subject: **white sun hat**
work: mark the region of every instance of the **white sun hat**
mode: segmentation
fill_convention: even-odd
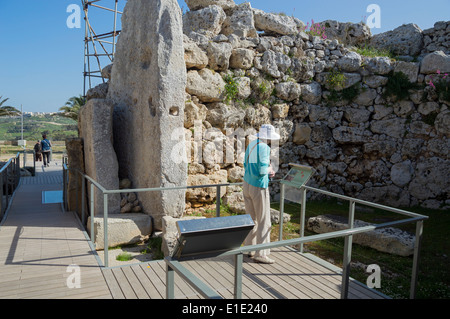
[[[267,124],[263,124],[260,128],[259,133],[256,134],[256,138],[257,137],[261,139],[272,140],[279,140],[280,138],[280,136],[277,132],[276,134],[275,128],[273,125]]]

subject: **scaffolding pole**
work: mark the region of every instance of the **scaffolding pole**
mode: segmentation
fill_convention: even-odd
[[[84,13],[85,26],[84,47],[84,67],[83,74],[84,78],[83,89],[83,96],[86,97],[88,90],[101,83],[105,83],[105,80],[102,76],[102,69],[113,62],[116,46],[117,37],[121,31],[117,29],[118,16],[124,12],[119,11],[119,1],[124,2],[126,0],[81,0]],[[112,30],[104,33],[97,34],[94,28],[97,19],[96,15],[102,12],[109,12],[113,14],[111,20]],[[109,5],[114,7],[106,7]]]

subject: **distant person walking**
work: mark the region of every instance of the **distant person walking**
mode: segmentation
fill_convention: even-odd
[[[43,165],[49,167],[50,157],[51,149],[52,145],[50,141],[48,140],[46,134],[42,135],[41,145],[43,158]]]
[[[42,161],[42,149],[40,140],[38,140],[34,147],[36,161]]]
[[[275,173],[270,163],[270,156],[271,148],[267,145],[268,141],[279,140],[280,136],[272,125],[266,124],[262,125],[258,134],[256,134],[257,139],[250,143],[245,153],[243,193],[246,213],[250,214],[255,224],[254,227],[244,241],[244,246],[268,243],[270,242],[271,225],[270,210],[270,200],[268,187],[269,181],[269,176],[273,177]],[[269,257],[270,249],[264,249],[250,254],[254,261],[269,264],[275,262]]]

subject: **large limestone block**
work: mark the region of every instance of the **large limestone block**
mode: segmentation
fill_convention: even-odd
[[[211,6],[195,11],[188,11],[183,17],[183,30],[186,35],[193,31],[203,35],[211,38],[217,35],[221,32],[222,26],[226,18],[226,15],[224,11],[220,6],[214,5],[209,5]]]
[[[198,97],[200,101],[205,102],[218,102],[223,100],[224,95],[225,83],[220,74],[206,68],[201,70],[192,70],[187,73],[187,81],[186,92],[190,94]]]
[[[187,172],[186,155],[183,130],[186,78],[186,70],[184,55],[181,11],[176,0],[135,0],[127,2],[122,18],[122,30],[118,40],[108,95],[115,105],[114,116],[115,147],[118,154],[121,178],[129,178],[133,188],[166,187],[182,186],[186,185]],[[138,197],[144,212],[154,217],[156,230],[161,228],[161,218],[166,215],[180,216],[184,210],[184,191],[139,192]]]
[[[416,25],[411,23],[400,26],[393,30],[378,34],[374,35],[370,41],[370,45],[374,46],[376,48],[390,50],[398,55],[405,55],[414,56],[420,54],[423,47],[423,37],[422,30]]]
[[[119,177],[118,172],[119,168],[116,154],[113,145],[113,105],[110,100],[98,99],[90,99],[81,109],[79,115],[79,125],[80,137],[82,138],[84,146],[85,173],[96,181],[106,189],[111,190],[119,189]],[[108,195],[108,213],[118,213],[120,209],[120,194]],[[94,217],[103,213],[103,194],[96,188],[94,202]]]
[[[442,73],[446,73],[450,72],[450,55],[446,55],[443,51],[436,51],[425,56],[422,61],[421,64],[420,72],[424,74],[435,74],[438,70]]]
[[[81,218],[81,208],[82,196],[85,196],[85,194],[81,194],[82,177],[75,169],[83,173],[85,172],[84,156],[83,145],[83,140],[80,138],[68,138],[65,142],[69,165],[70,165],[68,186],[67,190],[68,202],[68,209],[72,211],[78,210],[79,217]],[[87,213],[87,202],[85,199],[85,210]]]
[[[250,37],[256,38],[258,35],[255,26],[253,11],[251,5],[247,2],[234,7],[228,14],[223,24],[223,27],[221,33],[228,36],[232,34],[245,38]]]
[[[211,5],[216,5],[221,7],[225,10],[232,8],[235,6],[235,2],[232,0],[187,0],[185,1],[190,10],[194,10],[193,11],[197,10],[202,9]]]
[[[152,221],[151,217],[145,214],[137,213],[131,213],[129,214],[112,214],[108,216],[108,247],[114,247],[120,245],[134,244],[146,239],[152,234]],[[100,250],[105,248],[104,235],[104,217],[94,218],[94,240],[96,249]],[[91,217],[89,217],[87,223],[87,230],[88,234],[91,234]]]
[[[281,35],[288,35],[297,34],[299,30],[298,28],[304,24],[302,22],[291,17],[283,15],[271,13],[267,13],[261,10],[257,9],[253,9],[254,18],[255,24],[256,29],[258,30]]]
[[[415,236],[396,228],[388,227],[371,231],[353,235],[353,242],[360,245],[370,247],[379,251],[402,256],[411,256],[414,252]],[[345,219],[338,216],[326,215],[320,215],[318,216],[309,218],[307,222],[307,228],[317,233],[321,233],[332,232],[347,229],[348,227],[347,222]],[[354,228],[369,226],[373,224],[358,220],[354,220]]]
[[[372,35],[370,28],[366,24],[362,22],[358,23],[345,22],[339,22],[335,20],[326,20],[320,23],[320,27],[325,27],[324,32],[328,39],[336,39],[340,42],[349,45],[363,45],[369,41]]]

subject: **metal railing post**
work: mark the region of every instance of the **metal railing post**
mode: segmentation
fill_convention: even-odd
[[[216,186],[216,217],[220,217],[220,209],[221,199],[220,186]]]
[[[349,285],[350,266],[352,246],[352,239],[353,235],[346,235],[345,238],[344,252],[343,265],[342,281],[341,294],[341,299],[347,299],[348,295]],[[355,202],[352,200],[350,200],[349,207],[349,214],[348,223],[349,229],[353,229],[354,219]]]
[[[103,196],[104,216],[104,226],[103,224],[104,232],[104,261],[105,267],[108,267],[108,220],[108,194],[105,194],[104,192]]]
[[[94,215],[95,217],[94,210],[94,185],[91,181],[90,188],[90,209],[91,223],[90,232],[91,240],[95,248],[95,244],[94,221]]]
[[[67,198],[66,192],[67,192],[66,178],[65,178],[67,173],[66,169],[63,165],[63,206],[66,211],[68,209]]]
[[[9,174],[10,166],[11,165],[7,166],[5,171],[6,173],[6,207],[10,206],[9,205],[9,193],[10,183],[10,179]]]
[[[236,299],[241,299],[242,297],[242,283],[243,263],[243,253],[239,253],[235,255],[235,268],[234,297]]]
[[[81,175],[81,184],[82,182],[81,189],[81,211],[82,223],[84,226],[86,222],[85,209],[85,180],[84,176]]]
[[[169,263],[166,262],[166,299],[174,299],[174,271],[172,267],[170,267]]]
[[[3,207],[4,209],[3,205],[4,187],[4,182],[3,173],[4,172],[0,171],[0,215],[2,219],[3,217],[3,211],[4,213]]]
[[[421,242],[423,231],[423,221],[421,220],[416,223],[416,232],[414,249],[413,264],[411,281],[410,294],[410,299],[415,299],[416,297],[417,285],[418,276],[419,264],[419,258],[420,252]]]
[[[306,190],[303,186],[301,189],[301,204],[300,223],[300,238],[303,238],[304,236],[305,221],[306,205]],[[299,252],[302,253],[303,253],[304,244],[302,243],[301,242]]]
[[[283,183],[281,183],[280,186],[280,208],[279,227],[279,241],[281,241],[283,237],[282,238],[283,229],[283,225],[284,207],[285,187]]]

